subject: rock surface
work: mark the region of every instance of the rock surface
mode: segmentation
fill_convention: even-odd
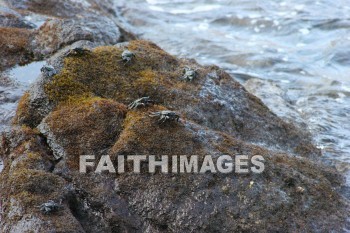
[[[145,41],[133,41],[113,46],[96,48],[84,54],[66,57],[60,52],[51,61],[60,73],[52,77],[41,77],[34,86],[22,99],[17,111],[14,129],[2,138],[2,155],[5,167],[1,177],[1,195],[6,200],[1,228],[6,232],[15,232],[19,229],[29,229],[39,232],[181,232],[284,231],[296,232],[342,230],[348,210],[345,202],[336,191],[342,183],[342,177],[333,170],[313,161],[320,153],[311,143],[307,134],[293,126],[282,121],[231,77],[216,66],[203,67],[191,60],[180,60],[166,53],[153,43]],[[139,175],[130,173],[114,174],[79,173],[79,156],[84,154],[102,155],[110,154],[114,162],[119,154],[142,155],[183,155],[205,155],[240,154],[264,156],[266,169],[262,174],[208,173],[200,175],[186,174],[151,174],[144,172]],[[165,109],[173,110],[181,114],[182,122],[160,125],[148,114]],[[48,200],[62,201],[63,209],[57,214],[43,215],[37,207]],[[157,103],[153,106],[129,111],[125,105],[142,96],[150,96]],[[180,80],[185,66],[198,68],[198,77],[191,82]],[[124,48],[132,51],[136,57],[126,65],[120,59]]]
[[[0,2],[0,55],[2,58],[0,62],[0,72],[16,64],[25,64],[31,61],[40,59],[47,58],[60,49],[77,41],[84,40],[90,41],[97,45],[110,45],[135,37],[132,33],[127,32],[116,19],[113,9],[113,3],[108,1],[99,1],[97,4],[94,0],[84,1],[73,1],[69,0],[55,1],[38,1],[30,0],[28,1],[6,0]],[[33,22],[28,21],[25,17],[32,19]]]
[[[349,204],[337,193],[344,179],[333,169],[318,162],[320,151],[313,146],[308,133],[282,120],[270,111],[263,103],[217,66],[202,66],[191,60],[179,59],[170,55],[151,42],[139,40],[116,44],[134,36],[125,31],[114,18],[113,4],[108,1],[32,1],[17,1],[7,0],[7,7],[13,8],[16,22],[1,21],[5,34],[0,34],[8,41],[12,41],[13,35],[22,35],[15,48],[2,43],[2,57],[6,58],[0,69],[33,59],[45,58],[59,73],[52,77],[41,75],[20,101],[11,131],[2,135],[0,142],[0,157],[4,162],[4,169],[0,174],[0,201],[2,205],[0,227],[0,232],[237,232],[342,232],[346,226],[346,218],[349,214]],[[83,154],[100,156],[110,154],[114,163],[119,155],[200,155],[200,161],[207,155],[218,156],[223,154],[236,155],[262,155],[265,160],[265,171],[260,174],[213,173],[199,174],[149,174],[142,166],[142,173],[100,174],[89,172],[85,174],[79,172],[79,156]],[[152,111],[175,110],[181,117],[181,121],[161,124],[149,116]],[[156,102],[152,107],[129,110],[128,104],[142,96],[149,96]],[[60,201],[63,207],[57,213],[43,214],[38,207],[49,200]],[[37,28],[18,23],[26,15],[46,17],[46,22]],[[197,69],[197,76],[192,82],[180,80],[186,66]],[[124,63],[121,59],[121,54],[126,48],[136,54],[130,62]],[[88,48],[92,51],[67,57],[67,51],[79,47]]]
[[[17,84],[10,87],[6,84],[3,84],[7,78],[9,69],[17,65],[24,65],[37,60],[48,59],[56,53],[61,53],[74,44],[74,46],[85,46],[112,45],[126,40],[136,38],[133,34],[126,31],[118,20],[113,9],[113,1],[77,1],[65,0],[59,1],[47,0],[43,1],[31,0],[20,1],[6,0],[0,0],[0,102],[1,130],[6,127],[2,125],[9,125],[9,117],[13,115],[12,107],[9,111],[8,105],[18,102],[19,98],[17,94],[15,99],[8,100],[8,96],[13,92],[22,93],[23,86]],[[34,89],[41,87],[37,85]]]

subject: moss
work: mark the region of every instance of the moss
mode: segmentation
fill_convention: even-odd
[[[182,75],[182,65],[174,57],[168,54],[152,43],[147,41],[131,41],[128,48],[137,55],[131,62],[126,64],[121,61],[121,55],[123,51],[121,48],[110,46],[99,47],[93,50],[91,54],[79,57],[67,57],[64,62],[64,68],[60,74],[56,75],[51,83],[47,84],[45,89],[48,94],[51,101],[59,103],[68,101],[79,96],[86,97],[96,96],[113,99],[119,102],[126,104],[134,100],[143,96],[150,96],[158,102],[171,102],[175,99],[170,90],[175,87],[185,88],[189,86],[178,78]]]
[[[44,198],[41,196],[37,196],[27,191],[21,191],[23,192],[19,192],[12,196],[14,198],[17,200],[21,200],[21,203],[22,205],[25,209],[26,210],[32,209],[42,204],[46,198]]]
[[[296,147],[294,151],[295,151],[295,153],[302,155],[300,156],[304,156],[306,157],[310,155],[310,154],[314,154],[315,152],[315,150],[319,152],[319,150],[315,148],[316,147],[312,144],[307,142],[300,144]],[[319,153],[318,153],[319,155],[321,154]]]
[[[2,58],[0,61],[0,70],[3,70],[8,67],[18,64],[22,65],[27,63],[33,59],[32,52],[30,46],[30,42],[32,35],[32,31],[27,29],[13,28],[0,28],[0,57]]]
[[[117,142],[116,142],[111,150],[111,155],[130,154],[140,154],[153,155],[151,154],[160,155],[162,154],[167,155],[187,155],[198,154],[203,155],[202,146],[195,138],[193,134],[185,128],[183,124],[179,122],[166,122],[162,124],[159,124],[158,119],[149,116],[149,112],[165,110],[165,108],[161,106],[154,106],[146,110],[129,111],[124,122],[124,129]]]
[[[23,158],[15,165],[16,170],[21,169],[35,169],[37,168],[44,169],[43,166],[45,163],[48,167],[52,164],[47,164],[49,162],[46,157],[42,156],[40,153],[31,151],[32,152],[26,153],[24,154],[24,158]],[[28,143],[23,146],[29,145]]]
[[[30,94],[27,91],[21,98],[17,107],[16,114],[12,121],[12,124],[22,126],[26,126],[34,129],[41,121],[44,117],[41,112],[42,111],[38,111],[37,106],[36,104],[32,102]]]
[[[82,8],[81,4],[70,1],[64,0],[62,1],[26,1],[20,4],[25,4],[25,7],[28,11],[43,15],[48,15],[49,17],[53,17],[62,18],[71,17],[80,12],[81,14]]]
[[[134,84],[138,89],[138,90],[142,96],[152,96],[152,98],[156,98],[157,97],[161,87],[161,84],[164,78],[163,77],[150,69],[146,69],[139,72],[139,77],[134,83]]]
[[[10,181],[11,193],[15,194],[17,193],[26,192],[31,194],[40,195],[46,195],[50,193],[59,191],[62,187],[63,183],[62,178],[53,174],[42,171],[29,169],[16,169],[10,177]]]
[[[29,109],[29,93],[26,92],[21,98],[18,104],[18,105],[15,117],[14,116],[13,123],[16,124],[21,125],[28,121],[28,118],[30,118]]]
[[[55,103],[75,101],[77,99],[82,99],[87,98],[93,96],[93,94],[82,84],[73,80],[71,76],[66,72],[63,71],[60,75],[56,76],[55,77],[53,81],[45,86],[45,90],[49,98],[49,100]]]
[[[57,107],[56,111],[51,113],[46,120],[46,122],[49,126],[51,131],[55,134],[59,144],[63,146],[68,156],[67,160],[68,164],[71,168],[78,169],[80,155],[89,154],[97,155],[110,146],[115,142],[115,138],[119,135],[122,128],[122,123],[127,110],[126,106],[111,100],[94,97],[93,98],[83,99],[75,99],[70,102],[63,103]]]

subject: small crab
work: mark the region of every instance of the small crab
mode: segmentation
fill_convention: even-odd
[[[121,57],[125,64],[126,64],[132,60],[135,55],[134,53],[128,50],[124,50],[122,53]]]
[[[146,107],[152,104],[154,104],[154,101],[149,98],[151,97],[143,97],[141,98],[140,98],[134,101],[128,105],[128,108],[131,109],[135,109],[142,106],[142,107]]]
[[[57,74],[57,72],[53,66],[49,65],[44,65],[40,70],[43,74],[44,76],[49,78],[52,77]]]
[[[69,57],[72,56],[80,56],[88,54],[92,53],[91,52],[91,50],[89,49],[80,47],[76,47],[76,48],[71,49],[67,51],[65,55]]]
[[[162,124],[163,123],[167,121],[179,121],[180,117],[177,113],[173,112],[174,111],[164,110],[166,111],[153,112],[148,116],[153,117],[159,117],[158,121]]]
[[[193,69],[187,66],[185,66],[184,69],[184,75],[180,78],[183,80],[191,81],[197,77],[197,69]]]
[[[55,212],[56,212],[64,207],[61,204],[57,203],[52,200],[47,201],[49,202],[44,203],[39,206],[41,212],[43,212],[45,214],[49,214]]]

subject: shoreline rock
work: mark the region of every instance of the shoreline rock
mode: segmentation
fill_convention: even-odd
[[[27,42],[33,45],[31,52],[37,57],[43,56],[59,73],[51,78],[41,75],[20,101],[11,131],[2,135],[0,142],[0,156],[5,163],[0,178],[0,194],[3,205],[0,226],[2,232],[230,232],[252,231],[267,232],[275,231],[298,232],[343,231],[347,225],[346,219],[349,214],[349,203],[338,192],[344,182],[344,178],[332,168],[323,165],[319,160],[321,153],[312,143],[309,133],[283,121],[269,110],[263,103],[217,66],[201,66],[193,60],[179,59],[167,53],[152,42],[137,40],[115,44],[131,37],[121,28],[110,28],[116,22],[110,18],[113,14],[111,2],[103,1],[99,5],[92,0],[83,5],[69,1],[61,1],[55,5],[56,9],[45,8],[39,12],[38,1],[7,1],[10,5],[23,13],[33,11],[52,18],[38,29],[14,29],[19,30],[31,30],[32,35]],[[176,155],[232,155],[245,154],[251,156],[258,154],[264,156],[266,170],[261,174],[221,174],[217,173],[195,174],[111,174],[79,173],[79,155],[101,155],[110,154],[114,162],[119,154]],[[160,125],[149,116],[149,112],[171,110],[181,114],[181,123]],[[46,215],[37,207],[49,200],[61,201],[63,208],[58,213]],[[133,110],[126,108],[129,103],[143,96],[150,96],[155,102],[154,106]],[[180,79],[186,66],[196,69],[197,77],[190,82]],[[97,12],[95,25],[107,25],[108,29],[93,26],[90,34],[81,29],[90,25],[89,16]],[[66,57],[67,51],[78,47],[89,48],[91,52]],[[121,54],[126,48],[136,55],[128,64],[121,61]],[[68,14],[63,6],[68,6],[85,16],[79,20]],[[9,65],[18,63],[17,56]]]
[[[250,94],[228,75],[217,67],[203,67],[193,61],[179,60],[163,51],[153,43],[145,41],[132,41],[121,45],[94,48],[91,53],[71,57],[57,56],[54,64],[64,64],[57,75],[51,78],[42,77],[37,81],[41,95],[30,91],[22,99],[26,104],[19,105],[13,131],[3,137],[2,149],[5,166],[1,180],[5,198],[17,204],[5,203],[4,221],[0,227],[8,232],[25,224],[17,219],[23,215],[35,220],[25,223],[43,231],[72,232],[72,225],[79,232],[191,232],[196,231],[203,232],[258,231],[304,231],[341,230],[347,213],[346,202],[336,191],[343,182],[342,177],[334,170],[314,161],[319,152],[308,140],[307,136],[293,126],[282,121],[273,114],[255,97]],[[188,154],[209,155],[231,154],[263,155],[266,160],[266,171],[262,174],[239,175],[235,174],[173,175],[157,174],[79,174],[79,156],[84,154],[104,155],[135,154]],[[150,112],[166,109],[175,110],[183,117],[183,123],[161,126],[148,116]],[[49,199],[62,200],[64,209],[60,215],[45,216],[35,207]],[[145,95],[150,96],[156,101],[156,105],[145,109],[127,110],[126,105],[136,98]],[[198,77],[190,83],[180,79],[184,66],[198,67]],[[135,53],[135,59],[127,65],[120,61],[121,54],[126,48]],[[61,225],[62,217],[73,223],[70,227]],[[274,150],[253,144],[258,141],[263,145],[275,145]],[[230,120],[227,124],[218,123],[221,115]],[[254,124],[254,135],[243,127]],[[12,218],[14,211],[20,207],[24,211]],[[40,116],[33,114],[39,109],[47,109]],[[244,119],[243,126],[237,128],[237,121]],[[34,98],[30,101],[29,95],[38,96],[38,101]],[[49,183],[59,184],[51,189]],[[293,140],[293,144],[286,142],[286,138]]]
[[[0,72],[17,64],[24,65],[32,61],[46,59],[50,57],[57,51],[78,41],[85,40],[90,41],[96,45],[111,45],[131,39],[136,39],[136,36],[126,30],[116,18],[112,9],[114,3],[107,1],[102,1],[97,4],[93,0],[89,1],[75,1],[65,0],[56,2],[54,1],[22,1],[4,0],[0,6],[0,55],[2,58],[0,65]],[[36,21],[30,22],[24,18],[38,18],[45,21],[40,27],[35,28]]]

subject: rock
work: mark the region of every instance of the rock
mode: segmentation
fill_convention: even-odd
[[[78,41],[89,41],[99,45],[113,45],[117,43],[136,38],[132,33],[128,32],[116,18],[113,10],[113,2],[107,0],[98,2],[85,0],[81,1],[63,0],[58,1],[26,0],[21,1],[5,0],[0,8],[0,55],[2,59],[0,62],[0,72],[17,64],[21,65],[26,64],[34,60],[41,60],[50,56],[59,50]]]
[[[231,134],[237,137],[251,142],[262,143],[274,149],[279,149],[297,154],[316,156],[320,154],[310,143],[310,135],[289,124],[285,123],[275,115],[258,99],[249,93],[226,73],[217,67],[202,67],[197,71],[201,77],[189,84],[181,80],[183,69],[186,65],[200,68],[198,64],[188,61],[180,61],[167,54],[155,45],[148,42],[136,41],[127,45],[109,48],[103,47],[96,49],[93,54],[82,58],[69,58],[65,59],[66,68],[59,75],[55,76],[54,81],[46,86],[50,101],[57,104],[68,99],[83,96],[96,96],[113,99],[127,105],[132,101],[143,96],[151,96],[158,104],[166,103],[168,108],[178,110],[188,118],[202,125]],[[136,59],[126,66],[121,60],[121,54],[126,46],[136,54]],[[96,69],[91,69],[91,63],[96,64]],[[122,68],[130,66],[128,73]],[[68,72],[74,72],[74,79],[70,76]],[[63,64],[57,61],[52,63]],[[64,57],[58,57],[58,61]],[[98,79],[98,84],[94,81]]]
[[[20,14],[15,11],[5,7],[1,7],[0,5],[0,27],[7,27],[12,28],[10,27],[17,28],[27,28],[29,29],[34,28],[34,25],[23,18]]]
[[[349,205],[337,191],[345,180],[334,169],[321,164],[316,160],[320,153],[312,144],[308,133],[282,120],[274,114],[256,97],[247,92],[241,85],[217,66],[201,66],[192,60],[181,60],[168,54],[153,43],[146,41],[132,41],[114,46],[98,47],[83,55],[65,57],[61,51],[49,61],[60,73],[48,79],[41,78],[22,99],[12,131],[3,136],[0,151],[5,166],[0,178],[1,186],[0,195],[5,198],[4,208],[3,219],[0,224],[0,230],[11,232],[31,228],[36,232],[254,232],[315,232],[342,231],[349,213]],[[265,160],[265,171],[260,174],[213,173],[197,174],[174,174],[148,173],[146,166],[141,166],[141,175],[128,172],[119,174],[107,173],[96,174],[88,170],[87,174],[79,172],[79,156],[84,154],[99,157],[109,154],[115,164],[118,155],[198,155],[201,162],[208,154],[214,159],[220,155],[262,155]],[[167,122],[161,125],[149,115],[151,111],[174,110],[181,116],[180,122]],[[49,200],[62,201],[63,209],[56,214],[45,215],[36,207]],[[132,110],[125,108],[129,103],[143,96],[149,96],[156,102],[153,106]],[[193,67],[199,73],[191,83],[181,80],[185,66]],[[135,58],[125,64],[121,59],[121,54],[126,48],[135,54]],[[130,164],[126,164],[126,171],[130,171]],[[92,42],[83,42],[91,45],[95,47]],[[35,115],[36,110],[41,114]]]
[[[55,229],[59,232],[83,232],[79,224],[67,207],[62,211],[66,214],[56,216],[57,221],[53,223],[47,220],[51,218],[42,215],[38,207],[44,200],[57,199],[61,198],[61,194],[64,190],[65,183],[64,179],[51,173],[54,162],[52,158],[52,154],[45,144],[45,140],[39,135],[37,131],[24,127],[21,128],[17,127],[2,141],[2,149],[7,148],[1,151],[1,155],[7,155],[6,161],[12,160],[11,164],[5,165],[5,169],[1,175],[1,185],[2,189],[1,194],[2,200],[13,200],[10,202],[4,202],[5,209],[9,209],[8,215],[5,219],[12,225],[4,225],[2,220],[0,228],[2,232],[22,232],[28,230],[36,232],[49,232]],[[13,149],[18,149],[18,153],[14,153]],[[6,181],[7,185],[3,186]]]
[[[24,10],[40,14],[46,15],[63,18],[73,17],[78,14],[84,12],[91,6],[88,2],[84,0],[80,1],[62,0],[57,1],[37,0],[5,0],[9,7],[18,10]]]
[[[295,108],[291,103],[292,101],[287,97],[286,90],[284,90],[280,87],[274,83],[268,80],[262,80],[254,77],[250,77],[244,84],[245,88],[250,92],[255,94],[258,98],[263,99],[265,104],[271,108],[271,110],[284,120],[291,123],[296,124],[301,128],[306,128],[308,127],[306,123],[303,119],[300,113]]]
[[[30,46],[30,42],[33,35],[33,31],[28,29],[20,28],[0,28],[0,57],[2,58],[0,61],[0,72],[7,68],[16,64],[25,64],[32,60],[33,56],[32,51]]]
[[[48,143],[53,150],[54,155],[56,159],[64,158],[73,162],[77,158],[69,158],[69,156],[77,154],[104,154],[108,148],[110,148],[115,141],[115,138],[119,136],[122,127],[122,123],[126,113],[126,106],[123,105],[110,100],[95,98],[85,100],[81,101],[57,108],[53,113],[49,115],[42,121],[38,127],[41,133],[47,137]],[[84,128],[84,135],[73,133],[79,131]],[[79,167],[76,162],[74,167]],[[66,125],[70,125],[69,129]],[[67,136],[72,138],[65,138]],[[78,148],[80,144],[82,147]]]
[[[12,119],[15,115],[17,106],[17,101],[22,97],[22,93],[23,92],[19,91],[21,87],[16,82],[12,80],[5,74],[0,74],[0,131],[3,131],[10,128],[10,123]]]
[[[96,16],[80,19],[52,19],[47,21],[38,31],[33,42],[36,48],[35,53],[44,55],[45,56],[54,52],[67,45],[69,45],[77,41],[85,40],[97,43],[101,45],[113,45],[120,41],[121,34],[118,28],[112,20],[107,17],[101,16]]]

